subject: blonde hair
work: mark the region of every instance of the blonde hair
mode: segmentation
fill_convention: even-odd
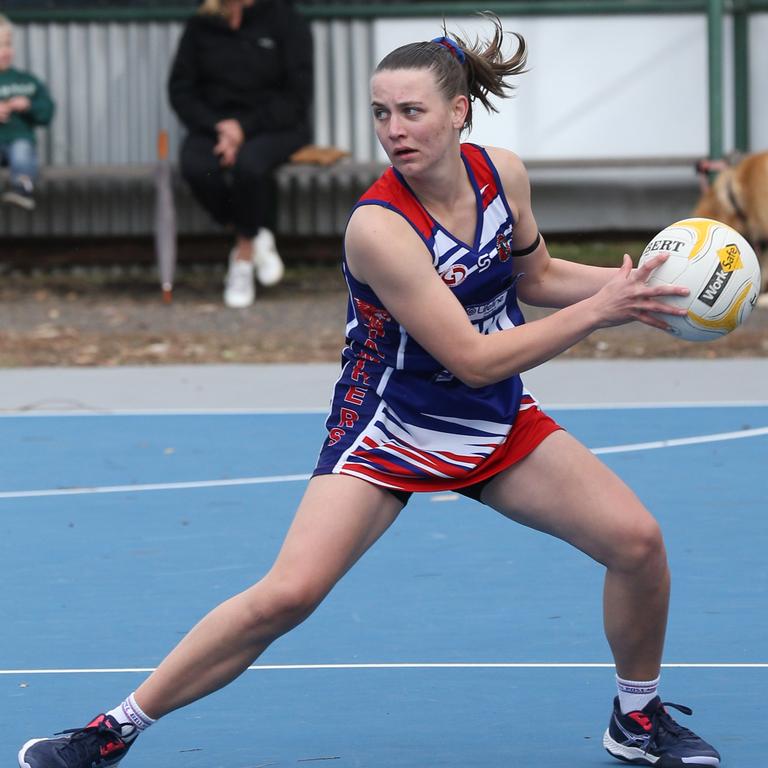
[[[0,30],[5,28],[13,30],[13,25],[9,18],[2,14],[0,14]]]
[[[224,16],[226,15],[225,4],[225,0],[204,0],[196,12],[201,15]]]

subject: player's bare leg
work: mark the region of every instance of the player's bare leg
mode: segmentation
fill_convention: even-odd
[[[326,475],[311,480],[275,563],[267,575],[255,585],[218,606],[197,624],[135,693],[136,700],[150,717],[156,718],[219,689],[241,674],[275,639],[307,618],[337,582],[395,520],[402,505],[392,494],[367,482],[346,476]]]
[[[551,435],[529,456],[487,485],[482,500],[509,518],[567,541],[607,567],[604,595],[604,618],[606,635],[614,655],[618,676],[632,680],[651,680],[658,676],[663,648],[668,608],[670,580],[663,540],[657,523],[635,495],[618,477],[568,433],[561,431]]]

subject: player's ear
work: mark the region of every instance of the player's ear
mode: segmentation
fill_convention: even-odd
[[[459,94],[452,99],[452,125],[455,129],[459,130],[463,129],[466,122],[469,108],[469,103],[467,98],[464,94]]]

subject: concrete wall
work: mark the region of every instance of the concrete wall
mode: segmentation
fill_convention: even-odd
[[[503,19],[505,27],[523,34],[529,46],[529,71],[518,78],[516,95],[512,99],[496,102],[501,114],[490,115],[478,105],[472,139],[482,143],[510,147],[526,159],[589,157],[639,157],[651,155],[693,155],[706,153],[706,71],[701,69],[706,57],[705,18],[696,16],[664,17],[575,17]],[[425,19],[406,31],[395,22],[377,23],[377,50],[387,50],[408,39],[435,36],[435,21]],[[471,19],[449,19],[449,29],[467,30],[464,37],[483,32],[482,22]]]

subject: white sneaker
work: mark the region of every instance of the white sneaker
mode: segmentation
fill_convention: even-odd
[[[284,265],[277,251],[274,237],[271,231],[261,227],[253,241],[253,260],[256,270],[256,277],[260,284],[267,286],[273,286],[280,282],[284,275]]]
[[[254,265],[249,261],[235,259],[234,251],[230,256],[229,268],[225,280],[224,303],[231,308],[244,308],[253,304],[255,296],[254,277]]]

